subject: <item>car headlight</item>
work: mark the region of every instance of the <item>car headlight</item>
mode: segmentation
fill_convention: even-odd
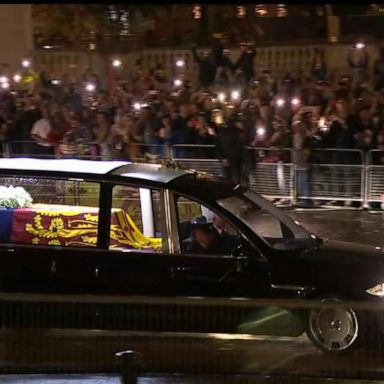
[[[374,296],[384,297],[384,283],[380,284],[379,284],[365,291],[368,293]]]

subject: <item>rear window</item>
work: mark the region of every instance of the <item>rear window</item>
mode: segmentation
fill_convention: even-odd
[[[65,246],[90,247],[97,246],[98,231],[99,199],[100,187],[98,183],[79,180],[62,180],[46,178],[22,177],[0,177],[0,243],[8,243]]]

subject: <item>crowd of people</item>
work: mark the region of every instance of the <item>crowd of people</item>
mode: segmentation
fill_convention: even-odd
[[[144,73],[139,67],[128,76],[120,76],[106,86],[90,69],[76,82],[66,76],[52,80],[47,72],[41,72],[35,92],[22,92],[3,90],[0,95],[0,140],[10,144],[13,153],[61,157],[67,156],[112,158],[132,160],[146,156],[166,157],[164,145],[215,145],[215,149],[204,147],[192,150],[187,147],[177,149],[176,157],[221,157],[226,170],[226,176],[236,182],[240,181],[243,164],[249,160],[245,147],[269,148],[269,151],[253,151],[253,162],[292,161],[305,173],[314,161],[322,161],[313,155],[315,148],[360,149],[364,151],[384,148],[384,49],[375,64],[373,74],[367,74],[367,56],[362,47],[354,48],[348,58],[346,73],[329,76],[322,50],[315,50],[311,73],[305,75],[298,71],[289,71],[282,77],[278,78],[268,70],[259,71],[253,64],[257,50],[252,44],[241,43],[239,60],[232,62],[222,42],[216,41],[212,49],[199,55],[195,47],[191,48],[199,69],[198,84],[194,85],[181,71],[176,78],[168,79],[160,62],[150,73]],[[347,164],[355,161],[349,152],[335,152],[327,161]],[[291,159],[286,156],[281,148],[291,148]],[[384,155],[376,160],[384,165]]]

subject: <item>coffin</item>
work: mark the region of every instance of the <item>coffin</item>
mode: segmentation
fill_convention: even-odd
[[[0,209],[0,242],[5,243],[10,243],[67,246],[84,247],[95,247],[97,244],[98,208],[83,206],[35,204],[28,208],[6,209]],[[160,238],[145,237],[125,210],[118,208],[113,208],[111,214],[110,243],[110,249],[129,249],[160,250],[162,241]]]

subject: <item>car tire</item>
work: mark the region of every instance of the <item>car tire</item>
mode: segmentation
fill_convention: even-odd
[[[351,308],[341,307],[320,307],[311,309],[307,312],[306,321],[306,333],[310,341],[322,352],[327,353],[339,354],[348,352],[361,345],[364,339],[364,316],[360,313]],[[320,302],[329,303],[342,303],[342,300],[338,298],[324,298]]]

